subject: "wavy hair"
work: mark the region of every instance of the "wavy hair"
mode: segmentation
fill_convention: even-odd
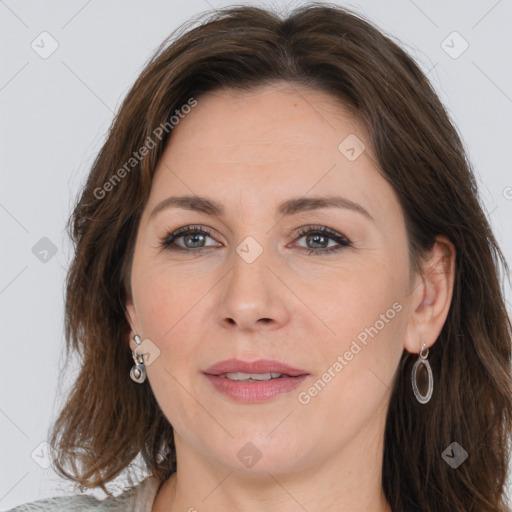
[[[433,398],[425,405],[417,404],[410,385],[410,375],[416,356],[404,350],[395,378],[386,421],[382,473],[382,489],[394,512],[420,510],[426,512],[506,512],[508,503],[505,491],[512,436],[511,327],[500,282],[511,275],[483,209],[470,163],[457,130],[425,75],[399,44],[357,13],[330,3],[314,2],[291,11],[285,18],[268,9],[241,5],[203,13],[175,30],[150,58],[121,105],[80,192],[67,226],[75,252],[66,278],[65,317],[66,354],[75,351],[81,355],[80,371],[51,430],[50,444],[58,455],[53,464],[59,474],[86,487],[99,487],[110,495],[105,485],[122,472],[140,454],[146,468],[163,482],[177,469],[172,427],[159,407],[148,383],[136,384],[128,377],[133,362],[128,342],[130,327],[124,305],[130,291],[130,271],[139,219],[148,198],[155,169],[172,130],[168,120],[194,97],[199,102],[202,94],[219,88],[252,91],[256,86],[284,82],[325,92],[355,113],[368,132],[379,170],[396,193],[405,216],[411,267],[421,272],[419,263],[441,234],[454,244],[456,251],[453,297],[446,321],[429,357],[436,384]],[[455,440],[469,453],[468,459],[455,470],[440,455]],[[133,156],[151,140],[152,144],[142,159]]]

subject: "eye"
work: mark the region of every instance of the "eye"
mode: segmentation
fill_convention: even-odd
[[[312,242],[314,246],[319,244],[324,247],[317,250],[314,247],[309,250],[303,247],[300,249],[308,251],[309,255],[322,255],[331,254],[347,247],[351,246],[351,242],[344,236],[324,226],[311,226],[309,227],[300,229],[297,234],[299,238],[297,239],[305,238],[307,243]],[[335,241],[338,245],[332,247],[328,247],[329,241]]]
[[[312,227],[302,228],[297,232],[298,240],[305,238],[307,243],[313,243],[314,247],[307,248],[299,247],[300,251],[306,251],[311,255],[323,255],[330,254],[351,246],[351,242],[344,236],[324,226],[310,226]],[[189,226],[182,227],[175,231],[165,236],[160,242],[160,248],[176,251],[195,252],[197,253],[216,245],[205,246],[205,238],[212,238],[212,232],[207,228],[199,226]],[[338,244],[333,247],[328,247],[329,241],[333,241]],[[179,240],[182,240],[183,245],[175,243]]]
[[[207,237],[211,238],[212,232],[207,228],[196,226],[192,226],[185,226],[165,236],[161,241],[160,246],[165,249],[180,251],[189,251],[194,250],[194,252],[201,252],[201,250],[206,248],[209,246],[201,245]],[[184,246],[175,244],[175,240],[183,239]]]

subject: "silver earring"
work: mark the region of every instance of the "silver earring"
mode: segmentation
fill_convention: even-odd
[[[132,380],[138,383],[143,383],[146,378],[146,371],[144,363],[143,354],[139,354],[133,351],[132,352],[132,356],[135,363],[132,367],[130,371],[130,376]],[[135,334],[134,339],[137,345],[141,344],[140,336],[136,335]]]
[[[420,403],[425,404],[431,399],[433,391],[433,376],[431,367],[427,359],[429,351],[425,341],[424,341],[417,360],[412,369],[412,385],[415,397]]]

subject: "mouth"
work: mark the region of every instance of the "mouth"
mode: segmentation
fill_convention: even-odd
[[[235,401],[246,403],[255,403],[267,401],[280,395],[290,392],[311,375],[306,371],[275,360],[269,360],[245,361],[237,359],[229,359],[217,363],[203,372],[213,386],[215,390]]]

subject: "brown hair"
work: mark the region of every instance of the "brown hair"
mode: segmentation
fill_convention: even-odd
[[[52,430],[50,443],[58,455],[55,464],[58,473],[87,487],[102,487],[122,472],[139,453],[149,471],[163,482],[177,469],[172,427],[156,402],[148,382],[136,385],[128,376],[133,362],[128,344],[130,328],[124,306],[130,290],[130,268],[139,220],[149,194],[153,173],[172,130],[168,119],[181,107],[202,94],[222,87],[251,91],[255,86],[285,82],[324,91],[355,111],[370,135],[379,170],[396,192],[405,215],[412,268],[419,272],[421,258],[433,245],[437,235],[445,235],[456,247],[454,289],[448,317],[429,357],[435,380],[434,396],[425,406],[415,400],[410,383],[411,368],[417,357],[404,350],[395,379],[386,422],[382,482],[384,493],[394,512],[417,510],[428,512],[506,511],[505,490],[512,428],[511,327],[500,286],[500,263],[510,281],[509,269],[480,204],[475,178],[457,131],[425,75],[399,45],[359,15],[337,5],[316,2],[296,9],[284,19],[262,8],[235,6],[203,14],[174,32],[154,54],[127,95],[92,166],[67,228],[76,250],[66,281],[65,323],[66,355],[72,348],[82,356],[80,372]],[[455,440],[470,454],[456,470],[449,466],[440,455]],[[155,145],[140,159],[133,154],[151,140]],[[114,169],[126,170],[114,180]]]

